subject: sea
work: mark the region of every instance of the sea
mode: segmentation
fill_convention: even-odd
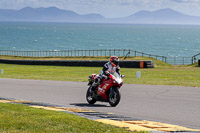
[[[147,25],[125,24],[102,24],[80,23],[59,23],[37,22],[0,22],[0,50],[20,50],[24,51],[35,50],[43,51],[52,50],[78,50],[101,49],[130,49],[151,54],[159,55],[169,57],[190,57],[196,54],[200,53],[200,25]]]

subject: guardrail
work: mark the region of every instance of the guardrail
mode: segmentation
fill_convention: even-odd
[[[145,53],[136,51],[129,49],[102,49],[100,50],[70,50],[52,51],[25,51],[7,50],[0,50],[0,55],[7,56],[14,56],[31,57],[99,57],[114,56],[124,57],[124,58],[132,56],[134,57],[138,56],[145,57],[152,57],[158,60],[160,60],[164,62],[166,62],[167,58],[168,57],[156,55],[150,54]]]
[[[14,60],[4,59],[0,59],[0,63],[13,64],[33,65],[40,65],[63,66],[76,66],[93,67],[102,67],[104,64],[108,62],[109,61],[98,60],[94,61],[96,60],[91,61],[85,60],[53,60]],[[127,68],[153,68],[154,66],[154,65],[153,61],[120,61],[120,67]]]

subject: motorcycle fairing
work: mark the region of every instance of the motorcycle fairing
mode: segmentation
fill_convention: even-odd
[[[102,96],[103,99],[107,100],[108,99],[106,93],[107,95],[108,90],[113,86],[113,83],[111,79],[107,80],[106,80],[101,84],[99,86],[97,89],[98,89],[97,92],[98,94]]]

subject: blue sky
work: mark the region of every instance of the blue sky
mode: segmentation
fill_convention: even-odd
[[[170,8],[181,12],[187,14],[195,16],[200,16],[200,0],[0,0],[0,8],[3,9],[20,9],[24,7],[29,6],[34,8],[43,7],[55,6],[62,9],[70,10],[74,11],[79,14],[96,13],[100,14],[108,18],[121,17],[123,17],[131,15],[136,12],[142,10],[147,10],[152,11],[164,8]]]

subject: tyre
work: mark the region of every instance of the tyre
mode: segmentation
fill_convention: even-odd
[[[117,88],[113,88],[113,93],[112,95],[111,90],[109,94],[109,100],[108,98],[109,102],[109,103],[113,108],[114,106],[115,108],[116,104],[117,106],[120,101],[121,95],[118,88],[116,87]]]
[[[93,104],[96,103],[96,100],[93,96],[94,92],[91,92],[90,88],[92,87],[90,86],[87,91],[86,95],[86,99],[89,104]]]

